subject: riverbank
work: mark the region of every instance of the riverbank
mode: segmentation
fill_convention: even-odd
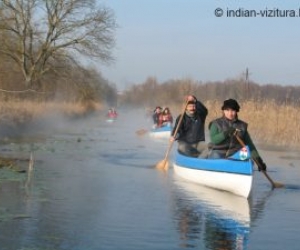
[[[82,103],[52,102],[42,102],[20,101],[8,101],[4,102],[0,102],[0,135],[2,140],[10,136],[26,133],[34,132],[38,129],[44,128],[46,129],[51,127],[51,125],[55,126],[65,120],[72,120],[82,118],[94,112],[103,110],[103,105],[99,103],[91,102],[83,104]]]
[[[94,113],[104,113],[106,109],[103,104],[91,102],[86,104],[61,102],[42,102],[18,101],[9,101],[5,102],[0,102],[0,142],[7,139],[12,136],[35,133],[40,130],[46,132],[50,129],[66,122],[86,117]],[[240,118],[248,123],[248,128],[253,140],[257,144],[266,145],[270,147],[300,150],[300,108],[294,105],[279,105],[274,101],[245,101],[240,104],[241,108],[238,114]],[[215,101],[207,101],[205,104],[209,111],[206,123],[206,128],[210,121],[222,115],[221,107],[222,103]],[[182,112],[182,108],[179,104],[178,106],[168,106],[171,108],[174,118]]]
[[[84,118],[96,112],[103,112],[103,107],[101,104],[92,102],[84,104],[78,103],[37,102],[25,101],[7,101],[5,102],[0,102],[0,144],[5,145],[3,144],[21,143],[24,139],[35,135],[35,139],[40,139],[52,133],[58,128],[64,126],[70,126],[75,120]],[[0,168],[8,170],[17,173],[23,173],[27,172],[29,163],[29,153],[24,159],[24,156],[16,156],[10,157],[8,152],[2,152],[0,156]]]

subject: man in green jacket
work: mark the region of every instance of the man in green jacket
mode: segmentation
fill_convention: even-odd
[[[266,171],[266,165],[260,156],[249,134],[247,129],[248,125],[247,123],[239,119],[237,114],[239,111],[240,107],[237,101],[232,99],[225,100],[222,107],[223,113],[222,117],[216,119],[209,123],[209,127],[210,141],[211,139],[210,147],[211,151],[208,158],[226,158],[242,148],[242,146],[237,137],[239,137],[250,149],[251,154],[253,160],[257,163],[259,171],[260,170]]]

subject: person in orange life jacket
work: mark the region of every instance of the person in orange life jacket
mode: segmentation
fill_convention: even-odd
[[[176,118],[175,125],[171,134],[170,141],[177,140],[178,144],[178,152],[185,155],[195,157],[201,157],[201,153],[203,153],[207,148],[205,141],[205,122],[208,112],[207,108],[199,101],[192,95],[187,96],[187,104],[185,112],[184,112],[182,121],[174,138],[174,135],[177,125],[180,119],[181,115]]]
[[[157,106],[154,111],[153,115],[152,116],[154,125],[153,126],[154,129],[157,128],[161,127],[163,123],[162,114],[162,108],[159,106]]]
[[[209,131],[211,143],[210,144],[211,154],[210,152],[209,158],[225,158],[242,148],[242,146],[237,139],[235,135],[238,135],[247,146],[248,144],[253,160],[254,158],[257,163],[259,171],[266,171],[266,165],[260,156],[255,146],[247,129],[248,125],[247,123],[239,119],[237,114],[240,109],[240,107],[237,101],[233,99],[225,100],[222,107],[223,113],[222,117],[218,118],[214,120],[209,123]]]
[[[173,121],[173,117],[171,113],[169,108],[167,107],[165,107],[162,113],[162,120],[163,124],[161,125],[166,126],[172,126]]]

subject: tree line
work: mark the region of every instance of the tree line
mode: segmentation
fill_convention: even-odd
[[[93,68],[86,66],[90,60],[109,65],[113,62],[112,49],[116,43],[114,35],[117,25],[113,10],[101,5],[95,0],[0,0],[0,97],[4,100],[18,99],[41,100],[58,100],[79,102],[104,101],[111,105],[115,105],[117,101],[117,90],[116,86],[103,77],[100,72]],[[222,101],[228,98],[234,98],[240,101],[251,100],[257,101],[266,100],[274,100],[280,104],[286,104],[299,105],[299,87],[293,86],[282,86],[273,84],[261,85],[242,77],[234,79],[229,79],[222,81],[206,82],[190,79],[172,79],[159,83],[155,77],[149,77],[144,82],[135,84],[118,97],[118,105],[141,106],[152,107],[163,102],[169,105],[181,103],[184,95],[191,93],[203,101],[214,100]]]
[[[112,84],[93,68],[86,66],[83,61],[95,60],[105,64],[109,64],[114,61],[111,51],[115,44],[114,33],[117,27],[113,11],[106,7],[100,5],[94,0],[0,0],[0,93],[2,100],[17,99],[43,100],[86,101],[105,100],[109,102],[114,102],[116,98],[116,87]]]
[[[135,107],[141,106],[146,107],[154,107],[157,105],[176,105],[181,104],[185,95],[192,94],[202,101],[217,101],[221,102],[229,98],[233,98],[241,102],[250,101],[261,102],[266,100],[273,101],[278,105],[285,104],[285,105],[300,106],[300,86],[283,86],[276,84],[271,84],[261,85],[252,81],[245,80],[242,77],[238,78],[229,79],[222,81],[212,81],[206,82],[189,79],[173,79],[159,83],[155,77],[149,77],[142,83],[133,85],[121,94],[119,103],[123,105]]]

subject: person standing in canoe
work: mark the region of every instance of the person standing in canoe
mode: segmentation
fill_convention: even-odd
[[[176,119],[174,128],[171,134],[170,141],[172,142],[177,140],[178,144],[178,152],[185,155],[195,157],[199,157],[207,148],[205,141],[205,121],[208,114],[208,111],[204,104],[197,100],[196,96],[191,95],[187,96],[186,108],[184,113],[182,119],[180,114]],[[179,125],[178,130],[177,127],[180,120],[181,122]],[[175,135],[176,129],[177,129],[177,133]]]
[[[249,147],[251,154],[252,159],[256,162],[259,170],[266,171],[266,165],[260,156],[247,130],[248,124],[238,118],[238,114],[240,107],[237,101],[233,99],[228,99],[224,101],[222,108],[223,113],[222,117],[218,118],[214,120],[209,123],[209,132],[211,141],[210,146],[211,151],[208,158],[225,158],[231,155],[243,147],[239,139],[246,145]]]

